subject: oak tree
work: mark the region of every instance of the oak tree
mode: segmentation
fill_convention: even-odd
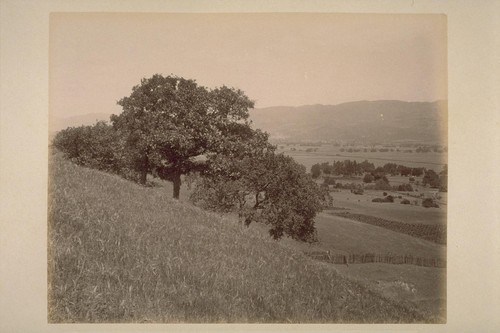
[[[140,175],[139,182],[145,184],[148,173],[153,173],[161,178],[173,181],[173,197],[178,199],[181,185],[181,175],[205,167],[196,158],[214,151],[219,141],[242,123],[248,122],[248,109],[254,105],[242,91],[224,86],[211,90],[199,85],[194,81],[180,77],[155,74],[150,78],[142,80],[140,85],[133,87],[131,95],[117,102],[124,109],[121,114],[112,116],[111,120],[114,127],[123,139],[129,164]]]

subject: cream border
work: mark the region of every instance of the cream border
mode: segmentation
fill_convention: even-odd
[[[112,1],[108,0],[66,1],[34,1],[0,0],[1,30],[1,102],[0,159],[1,164],[0,295],[0,332],[52,332],[159,331],[166,330],[185,331],[204,330],[273,331],[277,330],[302,331],[364,331],[368,330],[458,332],[480,331],[486,332],[500,329],[500,320],[497,314],[500,308],[500,270],[494,264],[500,260],[500,246],[499,177],[493,168],[500,165],[499,72],[500,3],[493,1],[373,1],[369,0],[351,1],[224,1]],[[450,160],[448,270],[448,323],[444,325],[234,325],[71,325],[47,325],[46,316],[46,219],[48,74],[48,31],[49,13],[66,11],[171,12],[359,12],[382,13],[444,13],[448,16],[449,46],[449,153]]]

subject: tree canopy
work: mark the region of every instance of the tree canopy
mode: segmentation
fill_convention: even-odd
[[[114,127],[123,139],[128,162],[140,175],[140,182],[145,184],[148,173],[153,173],[163,179],[171,180],[174,185],[174,198],[178,198],[181,184],[181,175],[204,167],[194,157],[218,151],[220,142],[248,123],[248,109],[254,105],[242,91],[223,86],[212,90],[200,86],[194,81],[175,76],[163,76],[155,73],[151,78],[142,80],[140,85],[134,87],[130,96],[122,98],[118,103],[124,110],[121,114],[112,116],[111,120]]]
[[[269,233],[273,238],[278,239],[286,235],[301,241],[316,241],[316,234],[314,223],[314,218],[326,202],[325,194],[306,172],[305,167],[296,163],[293,159],[282,154],[276,154],[273,148],[265,145],[261,139],[257,139],[250,147],[260,147],[256,149],[244,149],[233,155],[217,155],[211,162],[211,166],[199,183],[192,195],[192,201],[206,208],[222,211],[237,211],[242,222],[248,225],[253,222],[258,222],[270,225]]]

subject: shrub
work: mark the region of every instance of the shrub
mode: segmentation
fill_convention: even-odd
[[[400,191],[413,192],[413,186],[412,188],[411,184],[400,184],[402,185],[395,186],[395,190]]]
[[[362,195],[364,194],[364,190],[361,188],[356,189],[352,190],[352,194],[353,193],[356,195]]]
[[[378,190],[392,190],[390,184],[383,179],[378,179],[375,183],[375,189]]]
[[[430,208],[434,207],[435,208],[439,208],[439,205],[431,198],[427,198],[422,201],[422,206],[426,208]]]
[[[336,183],[334,178],[332,177],[324,177],[324,184],[329,185],[335,185]]]
[[[372,202],[385,203],[385,202],[392,203],[394,202],[394,198],[390,195],[384,198],[374,198],[372,201]]]
[[[407,199],[403,199],[400,203],[402,204],[409,205],[410,203],[411,202]]]
[[[387,196],[387,192],[383,192],[383,196]]]
[[[374,178],[371,174],[368,173],[364,175],[363,182],[365,183],[369,183],[373,182]]]

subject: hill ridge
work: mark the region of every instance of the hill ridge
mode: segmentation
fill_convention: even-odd
[[[349,102],[333,105],[308,105],[293,107],[270,107],[250,110],[250,118],[255,126],[269,133],[273,139],[304,141],[340,141],[344,140],[357,141],[368,143],[379,142],[412,141],[428,141],[436,143],[447,143],[447,100],[441,100],[430,102],[420,101],[408,102],[396,100],[378,100],[374,101],[359,101]]]

